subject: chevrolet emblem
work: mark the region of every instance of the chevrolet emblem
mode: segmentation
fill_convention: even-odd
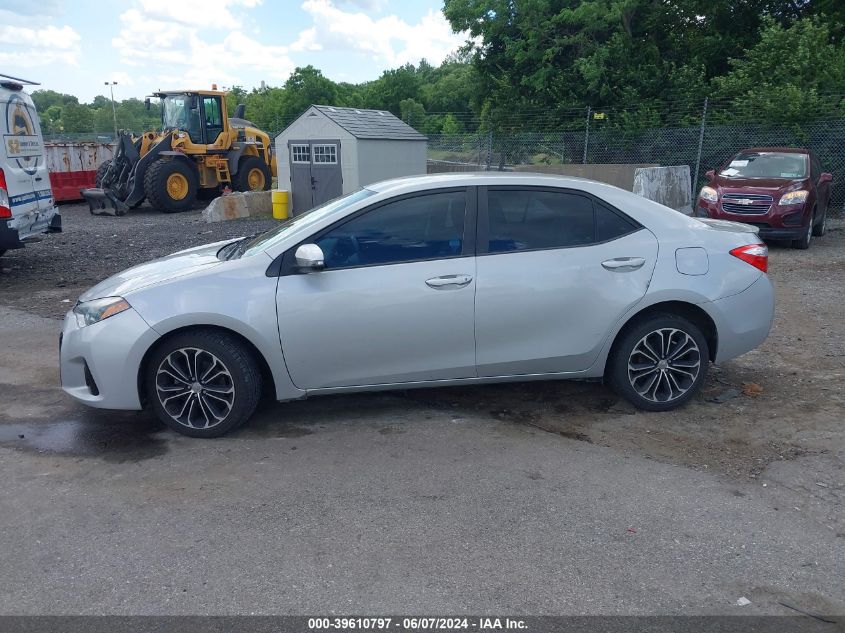
[[[743,205],[745,206],[754,204],[755,201],[751,199],[739,199],[735,201],[738,204]]]

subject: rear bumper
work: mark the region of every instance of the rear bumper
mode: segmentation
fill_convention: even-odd
[[[0,250],[7,250],[23,248],[28,239],[44,233],[62,231],[62,216],[54,206],[52,209],[33,215],[28,214],[24,216],[0,220]]]
[[[774,313],[774,293],[772,285],[767,275],[761,274],[759,278],[743,292],[699,306],[706,310],[714,320],[718,334],[718,346],[715,362],[720,363],[729,360],[754,349],[764,342],[771,329]]]
[[[20,237],[17,228],[12,227],[9,220],[0,220],[0,251],[5,251],[14,249],[23,248],[24,244],[20,241]]]

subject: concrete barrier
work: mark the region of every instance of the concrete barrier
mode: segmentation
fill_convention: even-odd
[[[215,198],[202,213],[206,222],[215,222],[248,217],[272,217],[272,203],[270,191],[262,191],[258,192],[236,192]]]
[[[638,168],[634,174],[633,192],[646,198],[657,202],[687,215],[691,215],[693,211],[692,202],[690,168],[687,164],[677,166]]]

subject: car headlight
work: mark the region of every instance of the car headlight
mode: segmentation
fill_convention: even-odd
[[[131,307],[129,303],[121,297],[106,297],[77,304],[73,309],[79,327],[83,327],[94,324],[126,310]]]
[[[713,188],[708,186],[704,186],[701,190],[699,197],[704,200],[709,202],[714,203],[718,201],[718,192]]]
[[[780,199],[778,205],[788,205],[801,204],[806,202],[809,192],[806,190],[798,190],[785,193]]]

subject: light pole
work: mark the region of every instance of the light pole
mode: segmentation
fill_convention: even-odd
[[[103,84],[109,86],[110,90],[112,108],[113,112],[114,127],[115,135],[115,142],[117,141],[118,133],[115,104],[113,92],[113,86],[119,82],[113,81],[107,81]]]

